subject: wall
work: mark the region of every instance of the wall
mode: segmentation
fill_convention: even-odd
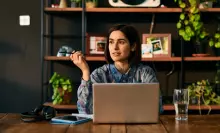
[[[29,110],[35,106],[40,103],[40,1],[36,0],[28,1],[30,0],[14,1],[8,1],[6,0],[1,2],[0,6],[1,10],[0,14],[1,18],[0,25],[0,58],[1,62],[0,69],[0,112],[21,112]],[[27,27],[23,27],[19,26],[19,15],[26,15],[26,14],[30,15],[31,19],[31,25]]]

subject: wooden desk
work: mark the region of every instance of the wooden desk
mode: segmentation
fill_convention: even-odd
[[[19,114],[0,114],[0,133],[137,133],[190,133],[208,133],[206,132],[219,133],[220,131],[220,115],[201,116],[197,115],[189,115],[189,119],[188,122],[177,123],[174,119],[174,115],[161,115],[160,118],[160,123],[158,124],[93,124],[92,122],[88,122],[83,124],[77,125],[53,125],[45,121],[33,123],[25,123],[20,120],[20,118]]]

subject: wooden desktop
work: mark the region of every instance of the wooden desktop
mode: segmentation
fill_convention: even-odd
[[[157,124],[95,124],[94,125],[92,121],[82,124],[78,125],[54,125],[47,121],[36,122],[32,123],[25,123],[20,119],[20,115],[19,114],[3,113],[1,114],[0,115],[0,133],[137,133],[174,133],[206,133],[210,132],[215,133],[219,133],[220,129],[220,115],[215,114],[211,115],[189,115],[189,117],[188,121],[182,122],[176,122],[174,118],[174,115],[161,115],[160,118],[160,122]]]

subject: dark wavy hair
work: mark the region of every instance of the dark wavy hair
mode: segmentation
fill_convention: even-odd
[[[114,62],[110,56],[109,49],[109,38],[110,34],[114,31],[118,31],[118,30],[122,32],[128,40],[130,45],[132,45],[129,47],[133,47],[136,43],[135,51],[131,51],[130,55],[128,59],[129,64],[131,65],[135,65],[139,64],[139,63],[141,60],[141,43],[139,34],[137,30],[132,26],[131,25],[117,24],[110,28],[107,36],[107,45],[105,47],[105,58],[107,62],[108,63],[112,63]]]

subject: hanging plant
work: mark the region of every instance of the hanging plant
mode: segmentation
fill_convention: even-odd
[[[205,30],[203,22],[201,20],[201,16],[200,12],[199,7],[198,8],[199,2],[196,0],[174,0],[179,6],[182,10],[181,14],[180,15],[179,20],[176,25],[178,30],[179,35],[186,41],[191,41],[192,39],[196,42],[198,42],[208,36],[208,34]]]

